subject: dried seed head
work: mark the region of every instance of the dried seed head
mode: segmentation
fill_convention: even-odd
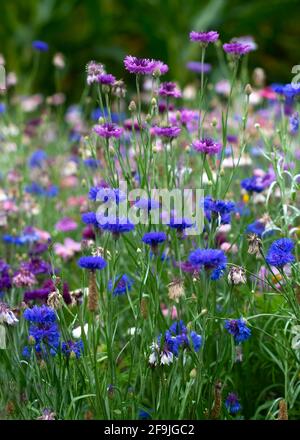
[[[247,280],[245,270],[241,267],[234,266],[230,268],[228,276],[228,282],[234,285],[243,284],[245,284]]]
[[[49,294],[47,301],[47,305],[52,308],[56,310],[60,308],[62,306],[63,300],[62,295],[60,294],[58,289],[56,289],[56,290]]]
[[[98,290],[96,280],[96,272],[94,271],[90,271],[89,279],[89,283],[88,302],[88,310],[91,312],[96,312],[98,308]]]
[[[176,301],[174,302],[179,302],[179,298],[183,297],[185,294],[184,289],[184,285],[183,280],[179,279],[175,279],[175,280],[168,284],[168,293],[169,299]]]
[[[131,113],[135,113],[137,109],[135,102],[132,100],[129,105],[128,108]]]
[[[279,403],[279,409],[278,420],[288,420],[288,413],[286,401],[283,398]]]
[[[259,256],[261,251],[262,246],[262,242],[260,238],[259,238],[257,234],[249,234],[248,237],[248,244],[249,242],[248,252],[249,254]]]
[[[126,94],[126,88],[125,84],[123,80],[116,80],[112,86],[112,94],[117,97],[120,98],[125,98]]]

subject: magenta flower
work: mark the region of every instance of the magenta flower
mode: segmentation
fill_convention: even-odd
[[[157,136],[165,138],[169,138],[172,139],[178,137],[180,134],[181,130],[179,127],[175,126],[168,126],[164,127],[154,126],[153,129],[153,133]]]
[[[123,128],[120,127],[113,123],[105,123],[101,125],[95,125],[93,129],[93,130],[98,136],[103,137],[107,139],[112,138],[120,138],[123,132]]]
[[[159,91],[159,95],[161,96],[165,96],[170,97],[179,98],[181,97],[181,93],[180,91],[177,87],[175,83],[171,82],[163,82],[160,87]]]
[[[250,44],[241,43],[239,42],[233,42],[229,43],[225,43],[223,46],[224,51],[229,54],[233,55],[237,57],[241,56],[246,54],[252,50],[252,48]]]
[[[192,146],[196,151],[211,155],[217,154],[219,153],[221,149],[221,145],[210,138],[206,138],[199,140],[195,140],[192,144]]]
[[[97,76],[97,82],[103,85],[111,85],[115,83],[116,79],[112,74],[101,73],[101,74]]]
[[[217,41],[219,37],[219,33],[215,31],[201,32],[192,31],[189,36],[190,36],[190,40],[194,42],[199,42],[203,44],[203,45],[207,45],[207,44],[216,42]]]
[[[66,217],[64,218],[63,218],[56,223],[55,228],[57,231],[64,232],[68,232],[77,229],[77,224],[72,218]]]
[[[155,66],[153,70],[153,71],[158,69],[161,73],[161,75],[165,74],[167,73],[169,69],[168,65],[167,65],[161,61],[157,60],[154,60],[155,64]]]
[[[130,73],[146,75],[147,74],[152,74],[154,70],[157,66],[157,62],[155,60],[151,59],[138,58],[133,56],[129,55],[125,57],[124,62],[125,67]]]

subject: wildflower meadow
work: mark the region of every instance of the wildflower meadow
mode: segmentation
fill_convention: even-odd
[[[187,28],[185,38],[198,54],[184,66],[194,77],[192,84],[181,84],[163,59],[141,58],[132,53],[124,58],[122,68],[127,81],[115,76],[114,70],[97,59],[78,67],[84,75],[79,102],[66,103],[63,88],[67,58],[44,41],[36,40],[26,50],[32,59],[31,73],[20,82],[1,56],[0,146],[0,419],[29,420],[300,420],[300,155],[299,112],[300,81],[291,74],[290,83],[270,83],[262,68],[250,69],[248,64],[254,51],[259,51],[255,38],[233,35],[228,42],[216,28],[204,32]],[[58,86],[52,95],[46,95],[35,87],[41,67],[50,56],[52,63],[48,73]],[[222,78],[214,82],[210,74],[215,68],[222,72]]]

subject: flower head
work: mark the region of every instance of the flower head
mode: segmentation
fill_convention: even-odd
[[[167,237],[165,233],[163,232],[148,232],[150,233],[145,233],[142,238],[142,241],[146,244],[147,244],[151,246],[157,246],[157,245],[166,241]]]
[[[0,302],[0,324],[1,324],[5,323],[9,325],[13,325],[17,323],[18,321],[14,313],[8,305],[2,302]]]
[[[120,138],[123,132],[123,128],[116,125],[117,124],[111,123],[105,123],[101,125],[95,125],[93,129],[93,130],[98,136],[103,137],[107,139],[112,138]]]
[[[64,342],[62,344],[62,351],[64,355],[68,358],[70,357],[77,358],[77,359],[80,358],[84,348],[82,340],[76,341],[68,340],[70,341]]]
[[[85,256],[80,258],[77,262],[78,266],[84,269],[88,269],[93,271],[96,270],[101,270],[105,268],[107,264],[105,260],[99,256]]]
[[[174,125],[172,126],[167,126],[163,127],[155,126],[153,127],[153,131],[155,135],[160,137],[169,139],[173,139],[179,136],[181,132],[181,128],[178,127]]]
[[[121,295],[125,294],[132,289],[133,282],[132,281],[130,277],[125,274],[120,277],[116,277],[116,279],[114,285],[112,280],[109,281],[108,285],[108,289],[113,292],[113,296]]]
[[[232,55],[236,57],[239,57],[246,54],[252,50],[252,48],[250,44],[238,42],[232,42],[230,43],[225,43],[223,46],[224,51],[227,53]]]
[[[36,40],[32,42],[32,48],[36,50],[36,51],[43,52],[47,52],[49,49],[49,45],[45,42],[40,40]]]
[[[160,87],[159,91],[159,95],[162,96],[172,97],[175,98],[179,98],[181,97],[181,93],[180,91],[177,87],[175,83],[171,82],[163,82]]]
[[[209,138],[205,138],[200,140],[196,140],[192,143],[192,147],[198,152],[201,152],[205,154],[212,155],[218,154],[221,150],[222,147],[220,143],[214,141],[213,139]]]
[[[207,270],[212,270],[211,277],[212,280],[216,280],[222,277],[225,269],[226,268],[227,258],[222,250],[214,249],[200,249],[200,248],[190,253],[189,257],[189,261],[195,266],[203,266]]]
[[[139,58],[132,56],[129,55],[125,57],[124,62],[125,67],[130,73],[147,75],[145,74],[152,74],[154,69],[157,67],[157,63],[153,59],[149,59]]]
[[[113,85],[115,83],[116,79],[112,74],[102,73],[101,74],[97,76],[97,81],[99,84],[106,85]]]
[[[295,258],[292,252],[294,248],[294,242],[290,239],[286,238],[282,238],[273,242],[270,247],[267,254],[266,259],[267,263],[271,266],[275,267],[280,268],[286,265],[295,261]]]
[[[234,319],[226,320],[225,323],[224,328],[233,336],[236,343],[240,343],[245,341],[250,338],[251,334],[251,330],[247,326],[246,320],[243,318],[239,318],[241,319]]]
[[[216,42],[217,41],[219,37],[219,33],[215,31],[201,32],[191,31],[189,37],[190,35],[190,40],[194,42],[199,42],[203,44],[203,45],[207,45],[207,44]]]
[[[230,414],[235,414],[240,411],[242,407],[241,406],[239,402],[238,396],[234,393],[232,392],[230,393],[229,393],[225,401],[225,404],[226,408]]]
[[[95,61],[91,61],[87,64],[86,68],[87,74],[87,84],[90,85],[98,81],[98,76],[104,73],[104,67],[102,64]]]

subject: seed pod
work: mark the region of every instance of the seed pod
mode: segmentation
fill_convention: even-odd
[[[96,272],[94,271],[90,271],[89,280],[89,284],[88,303],[88,310],[92,312],[96,312],[98,308],[98,290],[96,282]]]
[[[146,297],[144,297],[141,299],[140,306],[141,314],[144,319],[147,319],[148,315],[148,301]]]
[[[288,414],[286,401],[283,398],[279,403],[279,409],[278,420],[288,420]]]
[[[219,381],[217,381],[215,385],[215,391],[214,389],[215,397],[213,408],[212,408],[210,417],[213,419],[218,419],[220,415],[222,403],[222,383]]]

